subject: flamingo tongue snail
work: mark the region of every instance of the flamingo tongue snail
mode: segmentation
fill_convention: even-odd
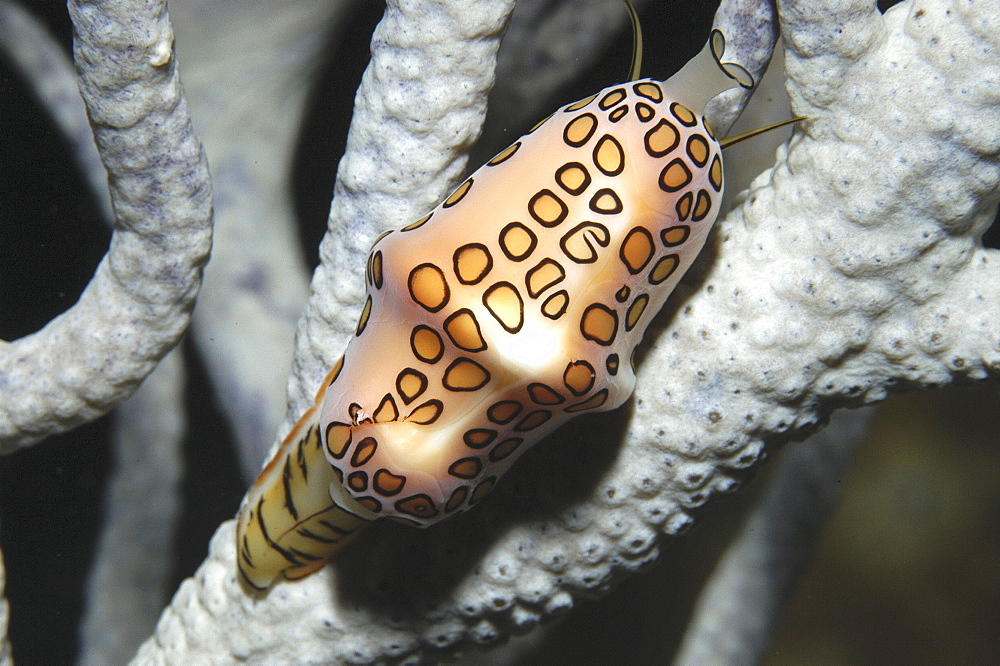
[[[280,577],[295,581],[325,566],[367,522],[382,517],[424,527],[476,505],[529,447],[577,414],[615,409],[629,398],[636,382],[631,360],[647,326],[699,252],[718,213],[723,189],[722,147],[702,115],[706,103],[723,90],[755,83],[742,67],[722,62],[725,40],[717,30],[700,53],[666,82],[638,78],[641,37],[637,32],[631,80],[562,107],[475,172],[433,211],[404,228],[385,233],[374,244],[366,264],[367,297],[353,339],[317,393],[315,405],[304,414],[245,497],[238,519],[238,566],[246,584],[264,590]]]

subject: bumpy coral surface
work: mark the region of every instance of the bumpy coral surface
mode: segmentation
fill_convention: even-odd
[[[778,3],[794,112],[808,117],[772,169],[761,176],[718,227],[690,277],[668,303],[641,359],[634,402],[617,413],[578,420],[529,455],[479,510],[422,532],[385,524],[336,564],[300,583],[278,585],[265,597],[250,597],[236,581],[232,523],[223,524],[212,542],[211,554],[194,579],[185,582],[138,659],[141,663],[210,660],[352,662],[444,656],[471,644],[489,644],[566,610],[655,558],[660,536],[678,534],[692,523],[692,511],[714,494],[736,488],[740,471],[760,461],[765,445],[808,431],[836,406],[879,400],[894,389],[991,378],[1000,370],[1000,284],[995,253],[982,249],[979,238],[994,216],[998,194],[1000,138],[1000,15],[994,2],[929,0],[899,5],[882,16],[869,1]],[[375,40],[374,59],[362,89],[324,253],[309,312],[300,332],[294,414],[302,410],[325,365],[337,359],[361,301],[360,261],[381,224],[392,227],[433,203],[446,187],[430,188],[424,200],[399,205],[399,183],[456,176],[462,168],[445,146],[463,146],[478,112],[476,90],[488,85],[475,68],[489,68],[502,16],[495,3],[463,3],[463,9],[417,5],[391,9]],[[479,45],[445,73],[433,56],[450,33]],[[455,99],[449,75],[471,77],[472,96]],[[429,144],[430,162],[415,161]],[[383,113],[397,119],[385,128]]]

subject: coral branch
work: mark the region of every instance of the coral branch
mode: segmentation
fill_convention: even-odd
[[[994,214],[998,195],[1000,14],[993,3],[932,0],[878,14],[873,2],[815,2],[779,3],[782,32],[789,41],[787,68],[794,111],[812,119],[720,225],[689,281],[673,296],[640,360],[638,387],[630,411],[579,420],[530,453],[478,509],[423,532],[385,523],[336,564],[298,583],[280,584],[264,597],[249,597],[236,581],[232,522],[221,526],[196,577],[184,583],[137,658],[143,663],[242,660],[356,662],[449,657],[469,645],[488,645],[554,616],[655,559],[660,534],[676,535],[693,523],[693,511],[713,495],[738,488],[742,470],[758,463],[766,446],[805,435],[838,406],[876,401],[892,390],[995,377],[1000,368],[1000,285],[995,252],[982,249],[979,238]],[[358,96],[357,111],[306,318],[300,325],[290,419],[307,405],[324,371],[342,351],[361,300],[363,258],[377,231],[412,218],[440,197],[463,169],[459,153],[475,136],[502,18],[496,2],[392,4],[374,39],[373,60]]]
[[[841,481],[848,471],[855,451],[868,431],[872,409],[861,411],[841,411],[834,415],[828,428],[783,453],[771,483],[758,505],[753,508],[740,532],[729,547],[701,594],[675,664],[738,663],[761,663],[772,641],[791,592],[812,556],[821,531],[840,496]]]
[[[464,174],[467,150],[477,140],[486,108],[485,97],[492,85],[497,46],[512,3],[479,1],[466,3],[390,3],[373,37],[371,61],[358,94],[345,156],[340,163],[328,231],[320,247],[321,265],[313,276],[311,299],[298,331],[288,414],[285,431],[311,403],[318,384],[341,353],[354,329],[363,295],[363,260],[375,238],[384,230],[398,227],[432,208]]]
[[[73,64],[46,28],[28,11],[12,0],[1,0],[0,5],[0,47],[7,56],[14,61],[23,77],[32,87],[41,104],[46,108],[71,146],[73,156],[87,180],[93,196],[108,222],[113,218],[107,184],[107,175],[95,146],[93,134],[87,118],[86,109],[80,95]]]
[[[183,354],[178,347],[165,357],[138,390],[115,411],[116,419],[114,438],[115,460],[105,500],[105,521],[87,588],[87,608],[81,630],[81,652],[79,663],[86,664],[124,663],[151,630],[170,591],[167,586],[171,570],[171,554],[180,510],[180,481],[183,468],[182,451],[185,417],[183,405]]]
[[[187,113],[173,57],[173,38],[163,2],[143,2],[127,8],[116,2],[70,2],[70,10],[77,31],[74,53],[81,79],[81,88],[109,180],[116,220],[110,249],[77,304],[37,333],[0,346],[0,452],[14,450],[97,417],[128,396],[185,331],[211,241],[211,198],[207,165]]]
[[[248,482],[256,478],[286,407],[286,386],[296,324],[308,296],[308,272],[303,260],[289,187],[292,161],[312,68],[322,54],[323,41],[337,12],[345,13],[344,3],[282,2],[280,20],[274,20],[275,6],[270,2],[236,2],[232,11],[220,11],[219,2],[189,2],[171,11],[179,35],[192,113],[210,158],[215,194],[215,244],[193,320],[192,332],[212,380],[214,391],[240,446],[241,467]],[[280,52],[280,64],[273,59]]]

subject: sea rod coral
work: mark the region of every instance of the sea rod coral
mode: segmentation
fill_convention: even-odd
[[[236,579],[232,521],[219,526],[205,564],[178,591],[136,662],[228,661],[358,662],[435,659],[526,631],[654,560],[663,536],[678,534],[693,523],[693,511],[717,493],[732,490],[770,445],[805,436],[838,407],[875,402],[896,390],[994,378],[1000,368],[1000,285],[995,252],[983,248],[979,239],[994,217],[1000,186],[1000,13],[995,2],[934,0],[901,3],[882,15],[870,1],[777,3],[793,112],[809,118],[723,220],[686,282],[668,303],[639,362],[637,391],[629,408],[570,425],[531,454],[480,509],[425,532],[383,525],[341,560],[303,582],[277,585],[267,596],[250,596]],[[439,200],[465,171],[464,156],[479,132],[509,3],[486,1],[390,3],[372,41],[372,60],[361,86],[306,313],[299,325],[284,432],[307,405],[320,379],[350,337],[362,302],[363,257],[379,231],[413,220]],[[123,20],[106,2],[76,3],[78,37],[108,33]],[[141,47],[127,51],[150,67],[174,66],[162,29],[129,33]],[[168,25],[160,3],[147,2],[127,20],[132,27]],[[25,430],[42,433],[46,422],[25,419]],[[100,49],[80,60],[100,70]],[[4,392],[5,411],[14,412],[14,398]]]

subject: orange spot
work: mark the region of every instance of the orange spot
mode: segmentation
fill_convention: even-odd
[[[423,403],[412,411],[406,418],[407,421],[422,425],[429,425],[438,419],[443,409],[443,404],[440,400],[432,399]]]
[[[454,344],[464,350],[476,352],[486,349],[486,343],[482,337],[478,322],[470,309],[461,309],[449,317],[444,324],[445,330]]]
[[[474,183],[471,177],[461,185],[443,202],[442,207],[444,208],[448,208],[457,204],[464,198]]]
[[[606,367],[608,371],[612,376],[616,375],[619,368],[619,364],[620,362],[618,354],[611,354],[606,361]]]
[[[711,185],[717,192],[721,191],[723,183],[723,177],[722,162],[718,155],[713,158],[709,173],[709,180]]]
[[[376,440],[372,437],[366,437],[361,440],[356,448],[351,460],[352,467],[361,467],[369,461],[375,453],[378,445]]]
[[[537,238],[529,229],[519,222],[511,222],[500,231],[499,242],[502,250],[507,257],[513,261],[520,261],[526,258],[534,249],[537,243]]]
[[[443,354],[443,343],[438,333],[429,327],[424,325],[419,325],[413,329],[411,336],[411,349],[416,357],[425,362],[433,364],[439,360]]]
[[[383,256],[381,251],[376,251],[372,258],[372,277],[374,285],[380,290],[383,285]]]
[[[443,273],[440,268],[430,263],[426,263],[418,266],[411,271],[408,283],[410,294],[414,301],[431,312],[436,312],[443,308],[450,298],[450,291]]]
[[[383,423],[397,421],[399,414],[395,402],[390,394],[386,394],[373,415],[373,419],[375,423]]]
[[[517,431],[522,432],[534,429],[544,424],[551,418],[552,414],[549,410],[537,410],[530,413],[521,420],[514,428]]]
[[[563,397],[557,393],[550,387],[540,383],[536,382],[528,385],[528,395],[530,395],[532,400],[540,405],[557,405],[563,401]]]
[[[463,437],[465,444],[471,448],[480,449],[486,446],[494,440],[498,434],[497,431],[490,429],[478,428],[467,431]],[[520,408],[519,403],[512,403],[517,407],[518,412]],[[498,405],[504,405],[510,403],[497,403],[494,407]]]
[[[585,338],[606,346],[611,344],[616,336],[618,324],[618,318],[616,312],[601,303],[593,303],[586,308],[581,319],[581,331]]]
[[[711,210],[711,198],[706,190],[699,190],[696,200],[695,206],[692,218],[693,221],[699,221],[705,218]]]
[[[464,486],[459,486],[452,494],[445,506],[445,511],[449,512],[453,511],[461,505],[465,500],[465,499],[468,494],[468,489]]]
[[[564,373],[563,379],[566,386],[574,395],[581,396],[588,392],[593,386],[596,375],[594,368],[586,361],[581,360],[569,363]]]
[[[692,179],[692,175],[688,166],[679,158],[671,161],[662,171],[660,175],[660,187],[668,192],[675,192],[681,189],[690,183]]]
[[[623,209],[621,200],[613,190],[609,188],[603,188],[596,193],[590,203],[590,208],[595,212],[603,214],[615,214],[620,213]]]
[[[695,134],[688,139],[687,146],[687,153],[692,160],[697,166],[702,167],[707,163],[709,154],[709,145],[705,138],[700,135]]]
[[[495,403],[487,410],[487,415],[490,421],[502,425],[508,423],[522,411],[522,405],[516,401],[509,400]],[[494,431],[493,435],[495,438],[496,434]]]
[[[351,427],[347,424],[336,422],[332,422],[327,426],[325,435],[327,452],[336,459],[342,458],[351,442],[352,436]]]
[[[599,107],[603,110],[607,110],[617,104],[625,98],[626,94],[624,90],[620,88],[617,88],[604,96],[599,103]]]
[[[446,370],[442,381],[445,388],[454,391],[475,391],[486,385],[490,378],[489,372],[482,366],[468,358],[460,357],[451,363]]]
[[[403,488],[406,482],[406,477],[394,474],[383,468],[375,472],[373,479],[373,487],[376,491],[384,496],[391,496],[399,493]]]
[[[565,142],[572,147],[579,147],[586,143],[592,136],[598,124],[597,117],[590,113],[584,113],[570,121],[566,126],[563,134]]]
[[[565,203],[550,190],[543,188],[530,199],[528,206],[528,212],[535,220],[544,226],[549,227],[556,226],[564,220],[568,213],[568,209]]]
[[[648,153],[654,157],[660,157],[673,150],[679,145],[680,135],[678,131],[670,122],[665,119],[661,119],[653,128],[646,133],[645,138],[645,146]]]
[[[510,438],[501,442],[489,452],[489,457],[491,461],[496,462],[503,460],[516,450],[524,441],[522,438]]]
[[[556,172],[555,177],[558,184],[564,189],[571,194],[576,195],[582,192],[589,186],[591,179],[589,174],[584,166],[578,162],[570,162],[560,167]]]
[[[559,263],[551,259],[547,258],[540,262],[534,267],[527,272],[525,280],[528,291],[531,298],[536,298],[547,289],[561,281],[565,278],[565,271]]]
[[[628,309],[625,320],[625,327],[627,331],[631,331],[635,326],[642,315],[648,303],[649,299],[648,295],[642,294],[636,298]]]
[[[520,142],[516,142],[499,153],[493,158],[487,162],[487,165],[494,166],[500,164],[508,159],[520,148],[521,144]]]
[[[546,405],[552,405],[562,403],[565,399],[549,386],[541,383],[533,383],[528,386],[528,392],[532,400],[536,403]]]
[[[397,389],[405,404],[407,405],[420,395],[426,390],[428,383],[426,376],[419,372],[411,368],[406,368],[397,376],[396,385]]]
[[[620,143],[612,135],[604,135],[597,144],[594,150],[593,156],[596,166],[606,175],[615,176],[621,173],[624,168],[624,152]]]
[[[555,320],[561,317],[566,311],[568,307],[569,301],[568,293],[564,290],[560,290],[547,298],[543,303],[541,307],[542,313],[549,318]]]
[[[608,395],[607,389],[603,389],[596,393],[590,398],[584,401],[565,408],[564,412],[573,413],[594,409],[602,406],[607,401]]]
[[[533,132],[548,121],[555,114],[550,114],[544,118],[534,125],[528,132],[529,134]]]
[[[598,257],[598,249],[594,246],[607,247],[610,242],[610,233],[606,227],[600,224],[592,222],[584,222],[571,229],[560,241],[560,245],[566,255],[577,263],[586,264],[595,262]]]
[[[458,478],[467,479],[475,478],[480,472],[482,468],[482,463],[478,458],[472,457],[459,459],[449,467],[449,474]]]
[[[697,117],[690,109],[679,103],[675,102],[670,105],[670,109],[675,118],[676,118],[683,124],[690,127],[697,124]]]
[[[693,201],[693,194],[690,192],[686,192],[678,201],[676,205],[676,209],[679,221],[685,221],[690,214]]]
[[[663,99],[663,93],[659,86],[653,83],[647,82],[634,85],[633,89],[637,94],[650,99],[655,102],[661,102]]]
[[[474,490],[470,500],[470,504],[473,504],[479,501],[489,493],[493,488],[497,480],[495,476],[491,476],[481,482]]]
[[[369,319],[372,307],[372,299],[370,295],[367,298],[356,329],[356,336],[360,336],[366,327]]]
[[[368,485],[368,475],[364,472],[360,471],[349,474],[347,478],[347,485],[353,490],[357,492],[362,492],[366,490]]]
[[[702,117],[702,123],[706,131],[710,138],[715,139],[715,135],[706,118]]]
[[[488,249],[484,245],[477,243],[471,243],[458,248],[455,252],[453,258],[454,270],[460,282],[467,285],[475,284],[482,280],[492,269],[493,261]]]
[[[511,333],[517,333],[523,325],[523,302],[520,295],[514,286],[506,282],[499,282],[490,287],[483,295],[483,302],[489,311],[505,330]]]
[[[665,246],[670,247],[679,245],[686,241],[690,233],[690,227],[683,225],[666,229],[661,232],[661,240]]]
[[[620,257],[627,267],[630,273],[634,275],[642,271],[651,259],[654,252],[654,245],[652,235],[643,227],[635,227],[628,234],[622,244],[620,251]]]
[[[650,283],[655,285],[659,284],[668,278],[676,269],[679,263],[679,257],[675,253],[662,258],[658,261],[650,273],[649,279]]]
[[[428,518],[432,517],[438,513],[433,502],[427,495],[419,494],[399,501],[395,503],[395,507],[398,511],[412,515],[421,518]]]
[[[410,231],[418,228],[422,226],[432,217],[433,213],[430,213],[412,223],[402,228],[401,231]]]

